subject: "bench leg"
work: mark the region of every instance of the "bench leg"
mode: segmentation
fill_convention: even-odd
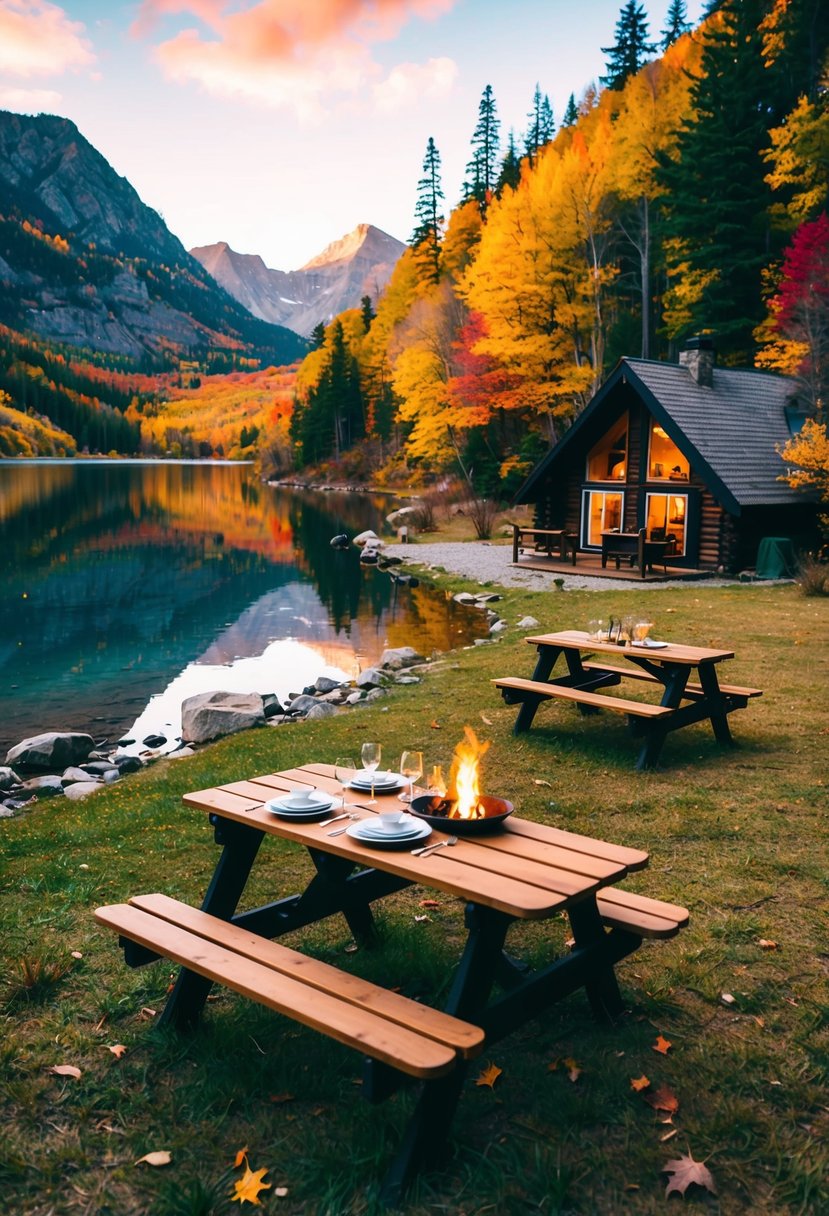
[[[466,1072],[465,1064],[459,1062],[453,1071],[445,1077],[425,1083],[404,1135],[403,1141],[386,1175],[381,1188],[380,1199],[383,1207],[397,1208],[406,1189],[416,1175],[424,1161],[435,1162],[446,1143],[460,1096]]]
[[[608,960],[603,966],[597,966],[584,985],[592,1011],[597,1020],[614,1022],[623,1013],[623,1004],[612,962]],[[599,942],[603,943],[606,935],[595,900],[583,900],[569,908],[568,913],[576,948],[589,948]]]
[[[727,711],[716,673],[713,667],[706,664],[699,667],[699,679],[705,695],[706,703],[711,705],[710,719],[716,740],[723,745],[733,745],[733,740],[727,718]]]

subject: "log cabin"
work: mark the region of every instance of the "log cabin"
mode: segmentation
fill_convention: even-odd
[[[670,565],[678,569],[732,573],[753,567],[762,537],[789,537],[797,550],[816,543],[816,503],[781,479],[786,467],[778,452],[800,427],[806,415],[797,405],[795,380],[767,372],[716,367],[712,338],[690,338],[677,364],[623,357],[580,416],[531,473],[515,497],[515,503],[533,504],[536,528],[562,528],[576,538],[579,552],[601,554],[603,531],[634,533],[645,527],[648,540],[667,540]]]

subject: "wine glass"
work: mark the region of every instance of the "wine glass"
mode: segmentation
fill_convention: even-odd
[[[369,803],[371,805],[376,805],[374,785],[374,774],[377,769],[381,759],[382,750],[380,743],[363,743],[361,750],[361,757],[364,768],[370,773],[371,783],[371,793]]]
[[[423,775],[423,758],[422,751],[404,750],[401,757],[400,768],[401,774],[409,779],[409,795],[400,795],[400,800],[409,803],[413,803],[413,787],[414,781]]]
[[[641,644],[645,643],[650,630],[653,626],[652,622],[645,620],[640,620],[635,623],[633,631],[634,640]]]
[[[342,807],[345,808],[345,794],[346,786],[351,782],[356,770],[356,764],[352,757],[344,757],[338,756],[335,760],[335,778],[341,786],[342,792]]]

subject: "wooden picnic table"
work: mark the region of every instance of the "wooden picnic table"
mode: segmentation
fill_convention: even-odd
[[[528,637],[524,641],[537,647],[537,661],[531,678],[501,677],[493,680],[507,703],[520,705],[514,729],[516,735],[530,729],[539,705],[546,700],[559,699],[574,702],[585,716],[603,710],[626,714],[633,734],[643,739],[636,769],[652,768],[657,762],[667,733],[701,721],[710,721],[718,743],[733,744],[726,715],[746,707],[749,699],[762,695],[761,689],[718,683],[717,665],[734,657],[734,651],[701,648],[674,643],[657,646],[628,642],[623,645],[592,639],[588,633],[574,630]],[[607,695],[597,690],[618,685],[625,679],[663,686],[659,703]],[[562,655],[568,671],[553,679],[553,670]],[[623,660],[622,667],[608,661],[607,655]],[[699,679],[689,679],[695,670]]]
[[[96,911],[97,919],[120,932],[128,964],[139,965],[163,956],[183,966],[159,1023],[184,1027],[198,1020],[212,983],[217,981],[366,1053],[364,1092],[373,1101],[388,1096],[409,1076],[423,1081],[422,1093],[383,1188],[384,1200],[393,1204],[420,1165],[431,1160],[448,1133],[469,1058],[580,988],[584,990],[596,1016],[613,1019],[623,1008],[613,966],[649,937],[672,937],[689,918],[686,909],[625,891],[616,886],[628,873],[647,866],[647,853],[512,816],[499,834],[465,838],[425,856],[373,848],[320,823],[281,819],[264,804],[304,782],[340,795],[332,765],[309,764],[186,794],[184,804],[207,814],[222,851],[200,911],[156,893]],[[391,990],[402,977],[388,976],[389,988],[378,987],[276,943],[275,938],[341,913],[358,941],[373,939],[372,902],[414,884],[464,900],[467,939],[450,985],[445,1011],[432,1010]],[[263,840],[286,839],[306,848],[314,871],[304,891],[242,912],[237,911]],[[573,947],[562,955],[552,948],[549,963],[531,973],[503,950],[509,929],[516,921],[549,919],[560,912],[569,918]],[[365,793],[344,790],[345,809],[356,818],[369,818],[398,800],[377,790],[377,806],[368,805]],[[433,832],[428,841],[436,844],[445,834]]]
[[[557,548],[560,558],[564,561],[569,557],[571,564],[575,567],[578,544],[576,535],[563,529],[553,529],[525,526],[513,523],[513,563],[517,563],[524,540],[529,538],[535,551],[542,550],[547,557],[552,557],[553,547]]]

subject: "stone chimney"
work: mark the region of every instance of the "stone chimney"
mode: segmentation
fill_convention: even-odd
[[[705,387],[712,387],[715,356],[713,339],[708,336],[695,336],[686,341],[685,349],[679,353],[679,365],[687,368],[691,376],[698,385]]]

